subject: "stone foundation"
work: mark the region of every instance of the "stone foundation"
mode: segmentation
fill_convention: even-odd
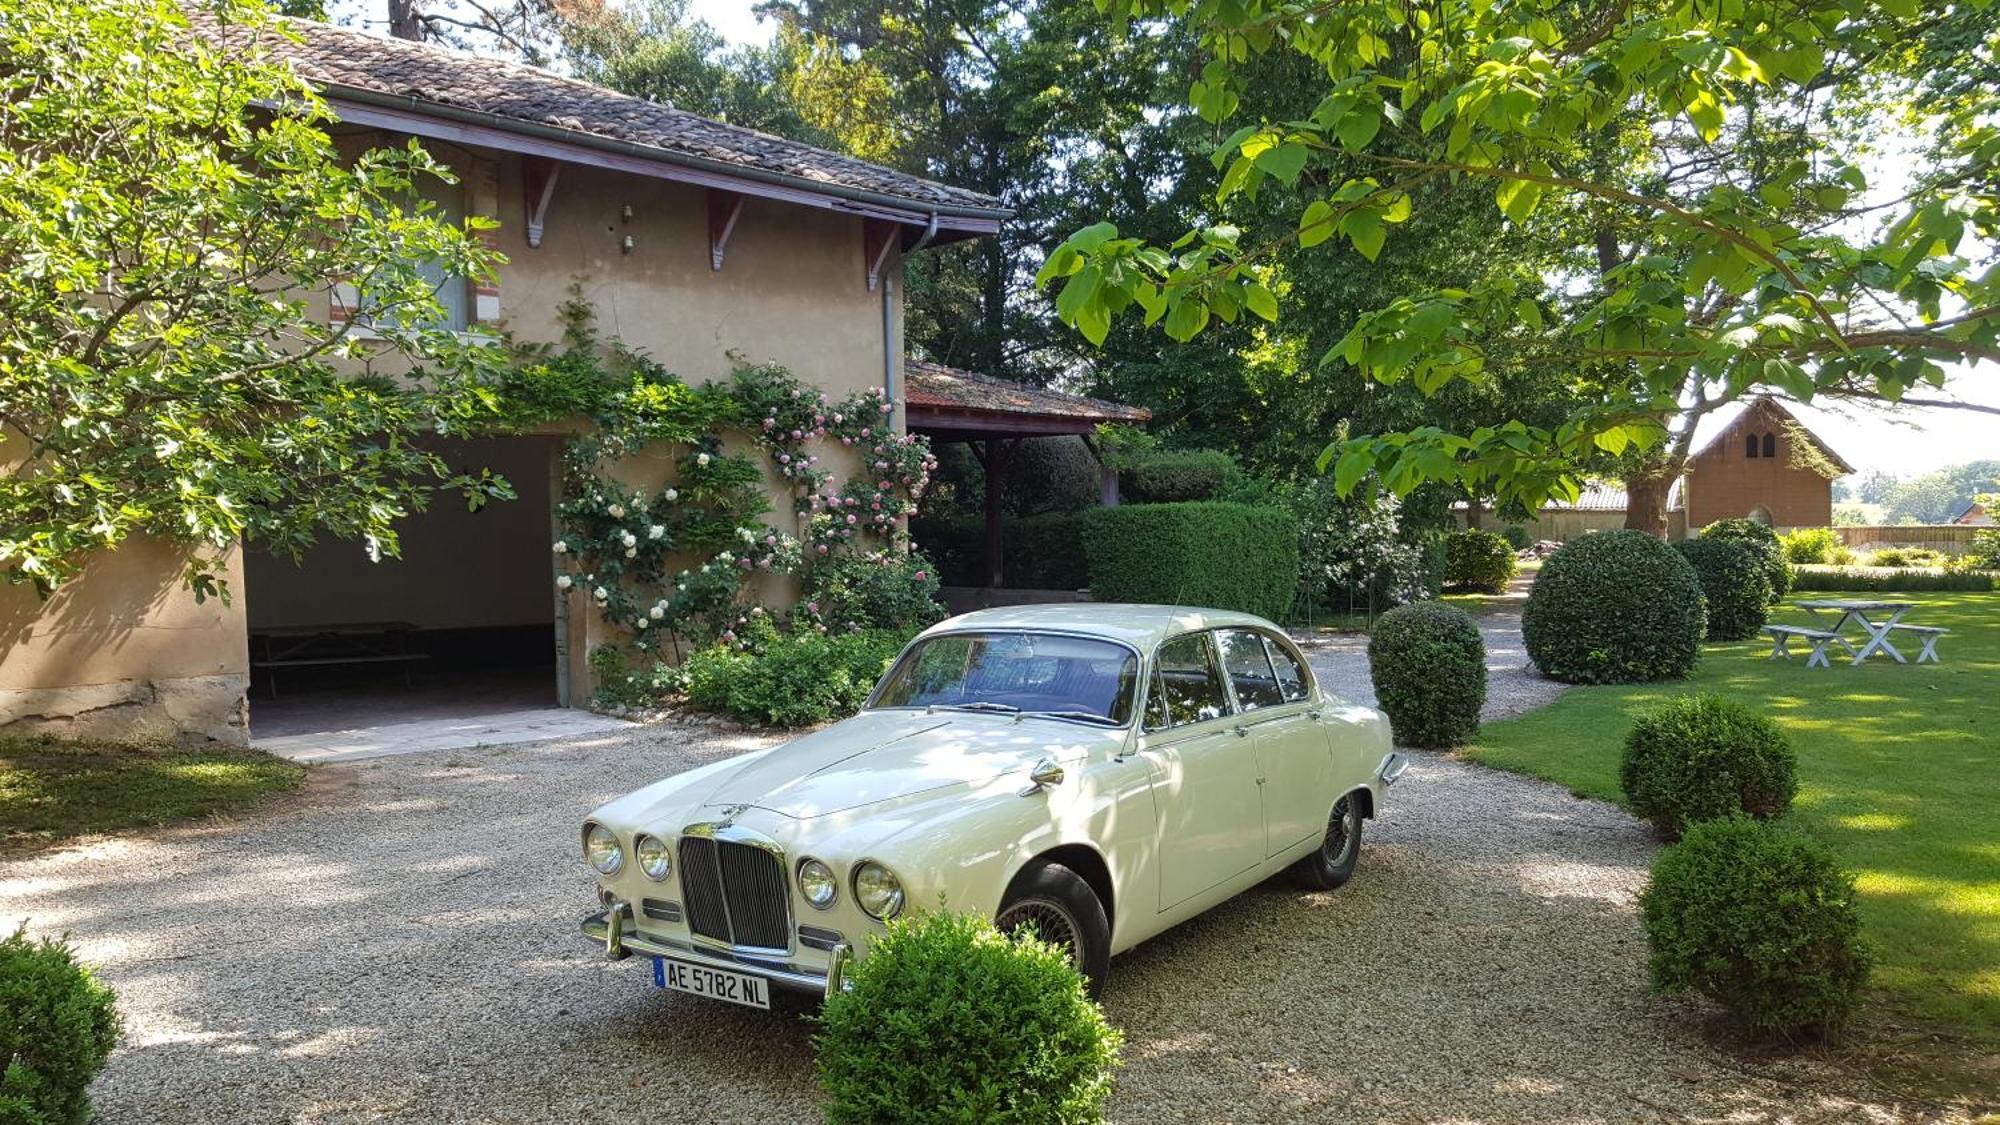
[[[153,680],[130,680],[52,688],[0,689],[0,732],[125,741],[206,739],[239,746],[248,744],[247,674],[225,674]]]

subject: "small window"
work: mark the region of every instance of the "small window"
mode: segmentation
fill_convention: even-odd
[[[1217,634],[1224,665],[1234,689],[1240,710],[1247,712],[1283,703],[1284,698],[1261,635],[1247,630],[1225,630]]]
[[[1762,457],[1767,458],[1774,458],[1776,454],[1775,434],[1768,432],[1762,435]]]
[[[444,264],[433,260],[415,262],[416,271],[434,290],[440,309],[440,316],[434,321],[417,326],[461,332],[470,328],[472,316],[472,288],[469,279],[447,273]],[[432,205],[430,213],[435,220],[462,227],[467,214],[463,185],[444,182],[425,175],[410,197],[412,211],[425,202]],[[355,311],[356,324],[365,327],[396,322],[401,319],[392,314],[385,316],[371,312],[364,299],[363,306]]]
[[[1745,449],[1747,458],[1757,458],[1759,455],[1759,443],[1758,436],[1754,434],[1748,434],[1746,437]]]
[[[1288,702],[1297,702],[1307,698],[1310,691],[1303,667],[1287,648],[1273,639],[1266,637],[1265,641],[1283,699]]]
[[[1206,633],[1193,633],[1167,642],[1160,647],[1156,660],[1155,694],[1163,704],[1163,715],[1148,705],[1148,721],[1151,726],[1157,714],[1165,727],[1177,727],[1221,717],[1229,712],[1224,684]]]

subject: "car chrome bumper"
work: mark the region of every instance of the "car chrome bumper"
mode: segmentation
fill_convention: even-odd
[[[852,954],[847,943],[839,943],[831,950],[827,969],[824,973],[790,963],[742,956],[727,951],[707,948],[688,942],[640,931],[635,925],[630,903],[616,902],[606,910],[586,917],[581,924],[582,935],[602,945],[608,959],[619,960],[636,953],[659,957],[669,957],[724,970],[758,976],[778,986],[827,996],[848,987],[845,971]]]
[[[1400,752],[1386,754],[1378,768],[1377,777],[1385,788],[1394,785],[1408,768],[1409,762],[1408,756]]]

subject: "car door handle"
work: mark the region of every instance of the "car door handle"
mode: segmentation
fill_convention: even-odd
[[[1251,733],[1247,725],[1238,725],[1232,728],[1235,734],[1239,737],[1247,737]]]

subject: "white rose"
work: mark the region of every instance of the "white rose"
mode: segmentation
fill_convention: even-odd
[[[636,628],[639,630],[644,630],[649,626],[649,621],[645,618],[640,618],[636,623]]]
[[[628,547],[624,553],[625,558],[631,559],[636,557],[636,547]]]
[[[623,544],[628,548],[636,545],[637,540],[635,535],[627,530],[621,537]]]
[[[648,532],[649,539],[654,540],[660,540],[664,535],[665,529],[662,525],[654,524],[649,527]]]
[[[708,453],[704,452],[697,455],[697,464],[702,467],[706,467],[710,465],[712,459]]]
[[[610,516],[614,518],[623,518],[625,514],[625,510],[622,504],[614,503],[608,507],[607,511]]]
[[[665,612],[663,604],[656,604],[650,608],[649,613],[650,618],[654,620],[662,620]]]
[[[677,490],[672,488],[668,488],[663,495],[666,500],[670,502],[677,500],[678,496]]]
[[[608,591],[604,586],[599,586],[594,591],[594,597],[600,601],[608,600]]]
[[[563,540],[557,540],[553,545],[553,551],[557,554],[562,554],[568,552],[568,544]]]
[[[557,577],[556,584],[559,589],[567,590],[571,588],[573,584],[573,580],[571,576],[565,574]]]

